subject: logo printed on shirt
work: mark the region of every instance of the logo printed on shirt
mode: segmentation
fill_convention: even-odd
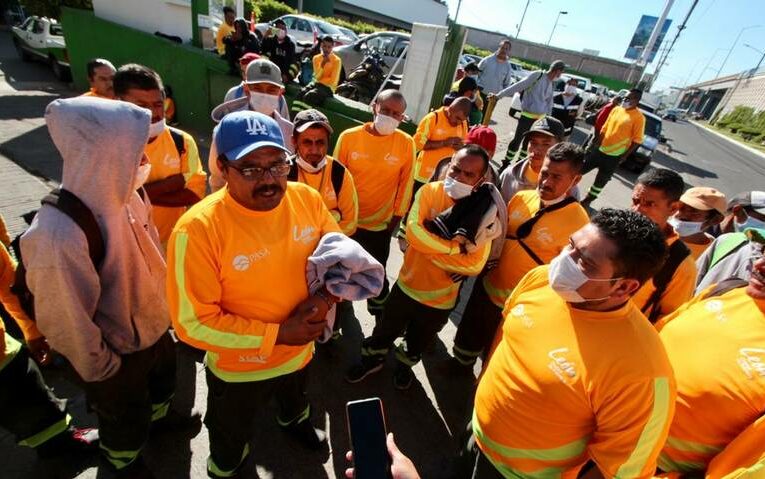
[[[566,358],[566,354],[570,352],[568,348],[559,348],[549,352],[548,356],[551,360],[548,367],[558,378],[563,384],[570,385],[573,381],[577,374],[575,364]]]
[[[232,263],[234,270],[242,272],[248,270],[252,264],[270,255],[270,251],[266,248],[262,248],[262,249],[254,253],[248,255],[242,254],[235,256]]]
[[[755,376],[765,377],[765,349],[757,348],[741,348],[739,351],[739,355],[737,362],[745,374],[750,379],[755,379]]]
[[[350,157],[351,161],[361,160],[366,159],[369,155],[365,153],[362,153],[354,151],[355,152],[351,152]]]
[[[253,136],[262,135],[267,135],[267,129],[266,125],[262,124],[258,119],[250,116],[246,117],[247,127],[246,132]]]
[[[548,227],[543,227],[538,230],[536,235],[538,240],[541,242],[546,243],[551,243],[553,240],[553,238]]]
[[[519,319],[524,327],[528,329],[532,328],[534,324],[533,320],[525,313],[525,308],[524,304],[519,304],[511,309],[511,314]]]
[[[723,312],[723,302],[715,299],[705,302],[705,309],[709,312],[715,315],[715,319],[720,322],[726,322],[728,318]]]
[[[399,162],[399,158],[389,153],[387,153],[384,158],[384,161],[391,165],[395,165]]]
[[[252,363],[263,364],[267,362],[267,358],[263,356],[259,355],[239,355],[239,363]]]
[[[517,210],[514,210],[510,216],[510,219],[516,221],[523,219],[523,216],[521,212]]]
[[[313,226],[306,226],[302,228],[299,233],[297,224],[293,228],[293,240],[296,242],[301,242],[304,244],[308,244],[316,239],[314,234],[316,230]]]
[[[171,168],[179,168],[180,166],[180,160],[177,156],[169,154],[166,154],[163,160],[163,164],[168,167]]]

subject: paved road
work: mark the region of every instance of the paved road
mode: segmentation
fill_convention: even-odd
[[[419,382],[403,394],[392,389],[390,368],[357,386],[349,386],[341,379],[346,367],[357,354],[362,336],[371,332],[374,320],[357,304],[358,323],[346,324],[345,337],[334,349],[320,348],[312,367],[309,391],[314,407],[314,423],[330,432],[329,450],[307,454],[282,435],[274,421],[275,405],[264,405],[263,414],[258,419],[259,434],[253,443],[253,457],[250,466],[261,478],[341,477],[346,464],[343,455],[348,446],[344,417],[345,401],[378,395],[384,401],[390,429],[396,432],[400,445],[420,467],[423,477],[446,477],[455,443],[466,423],[470,393],[475,377],[457,372],[450,366],[448,353],[458,315],[444,328],[432,350],[415,369]],[[8,32],[0,32],[0,184],[0,212],[9,220],[12,232],[19,233],[22,227],[17,215],[33,207],[48,185],[60,181],[61,161],[47,134],[43,118],[44,108],[52,99],[78,94],[56,80],[45,65],[23,63],[15,57]],[[657,154],[656,164],[681,171],[689,185],[709,184],[730,193],[765,185],[762,159],[689,124],[669,124],[666,135],[673,140],[674,154]],[[206,429],[193,438],[179,434],[152,438],[145,449],[147,461],[159,476],[169,478],[204,477],[207,443]],[[65,461],[40,464],[30,450],[16,447],[8,435],[0,431],[0,457],[13,459],[3,461],[2,477],[10,479],[33,478],[109,478],[93,464]],[[180,351],[177,406],[181,410],[205,410],[206,391],[203,368],[188,351]],[[69,399],[73,415],[81,424],[94,424],[94,418],[86,413],[82,394],[66,371],[45,372],[58,394]],[[627,206],[635,174],[620,171],[595,206]],[[500,138],[496,159],[502,158],[515,123],[507,117],[508,101],[504,99],[497,109],[495,128]],[[388,266],[389,276],[395,280],[402,258],[395,244]],[[203,148],[210,132],[200,132],[196,136]],[[581,141],[585,134],[578,130],[573,141]],[[593,179],[590,174],[582,183],[586,188]]]

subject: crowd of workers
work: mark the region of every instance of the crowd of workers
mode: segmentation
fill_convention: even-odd
[[[4,332],[0,360],[0,425],[43,456],[97,449],[119,477],[154,477],[140,456],[150,432],[186,426],[200,418],[180,416],[172,407],[175,379],[175,339],[205,352],[210,477],[243,477],[250,440],[262,441],[253,417],[269,398],[278,398],[278,424],[307,448],[321,448],[326,434],[312,425],[306,378],[317,340],[342,341],[339,325],[353,319],[350,302],[364,297],[376,324],[344,378],[354,384],[381,370],[391,349],[395,350],[394,388],[406,391],[416,379],[412,370],[454,311],[467,278],[476,277],[452,346],[454,362],[471,371],[482,358],[468,437],[453,471],[456,478],[567,477],[598,472],[605,477],[673,477],[696,473],[710,478],[754,476],[765,460],[765,258],[765,191],[746,191],[729,200],[722,192],[703,186],[688,188],[674,171],[654,167],[640,176],[632,190],[632,209],[587,210],[619,163],[643,139],[639,89],[609,108],[587,150],[565,140],[568,126],[553,116],[552,82],[566,69],[561,61],[511,86],[505,73],[511,48],[509,40],[477,67],[482,101],[524,90],[522,115],[501,170],[492,165],[498,135],[488,126],[467,127],[477,99],[473,90],[423,117],[413,137],[399,129],[408,105],[399,90],[381,91],[372,105],[373,121],[339,132],[321,111],[306,108],[290,117],[283,94],[288,74],[269,59],[246,57],[241,82],[211,114],[216,122],[206,169],[192,136],[166,124],[165,88],[158,74],[146,66],[94,60],[87,66],[92,89],[82,97],[52,101],[44,117],[63,160],[63,182],[44,203],[17,246],[18,266],[7,248],[0,248],[1,302],[23,331],[23,343]],[[98,419],[98,430],[78,428],[47,386],[36,363],[46,364],[55,352],[71,364]],[[393,238],[397,238],[405,258],[395,284],[388,286],[385,271]],[[388,439],[395,478],[417,477],[416,467]],[[582,201],[578,185],[584,173],[598,167],[596,182]],[[340,269],[307,277],[307,269],[327,270],[330,263]],[[339,134],[331,156],[329,152],[333,133]]]

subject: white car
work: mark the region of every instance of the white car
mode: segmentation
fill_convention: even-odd
[[[354,41],[339,30],[336,26],[315,18],[306,16],[289,14],[267,23],[258,23],[255,28],[258,35],[262,37],[265,35],[267,29],[273,27],[277,20],[283,20],[287,28],[288,35],[296,42],[313,44],[314,39],[329,35],[334,39],[336,47],[349,44]]]
[[[70,64],[62,27],[56,20],[43,17],[31,16],[22,24],[12,28],[14,46],[22,60],[27,61],[34,59],[42,60],[50,65],[56,78],[66,81],[70,79]]]

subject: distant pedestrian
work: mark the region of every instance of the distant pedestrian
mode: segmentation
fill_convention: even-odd
[[[578,116],[583,111],[584,103],[583,99],[578,93],[576,78],[570,78],[566,83],[563,92],[554,95],[553,102],[552,116],[559,120],[563,123],[565,130],[565,139],[571,135]]]
[[[219,55],[224,56],[226,52],[224,40],[226,37],[234,32],[234,25],[236,14],[235,10],[229,6],[224,6],[223,9],[224,21],[219,26],[216,35],[216,49]]]
[[[116,70],[112,63],[106,59],[96,58],[89,61],[86,66],[88,80],[90,87],[89,91],[83,94],[83,96],[93,96],[102,98],[113,99],[114,97],[113,80]]]
[[[298,69],[297,65],[293,65],[295,62],[295,55],[296,47],[294,43],[287,33],[286,23],[283,20],[279,19],[275,21],[273,29],[267,29],[261,46],[261,54],[279,67],[284,84],[291,84],[297,73]]]
[[[342,65],[340,57],[333,53],[334,40],[329,34],[320,39],[320,52],[312,57],[313,73],[313,80],[299,92],[297,99],[318,107],[327,99],[332,97],[339,81]]]
[[[492,94],[496,94],[510,85],[512,81],[512,70],[510,62],[511,43],[509,39],[504,39],[500,43],[496,52],[489,56],[482,59],[477,66],[480,71],[478,78],[478,84],[482,87],[482,91],[485,101],[487,95]]]
[[[225,56],[229,66],[229,73],[233,75],[239,76],[240,72],[238,65],[239,59],[247,53],[259,53],[261,48],[260,42],[256,34],[248,29],[246,21],[242,18],[237,18],[234,23],[235,30],[223,39],[225,46]]]

